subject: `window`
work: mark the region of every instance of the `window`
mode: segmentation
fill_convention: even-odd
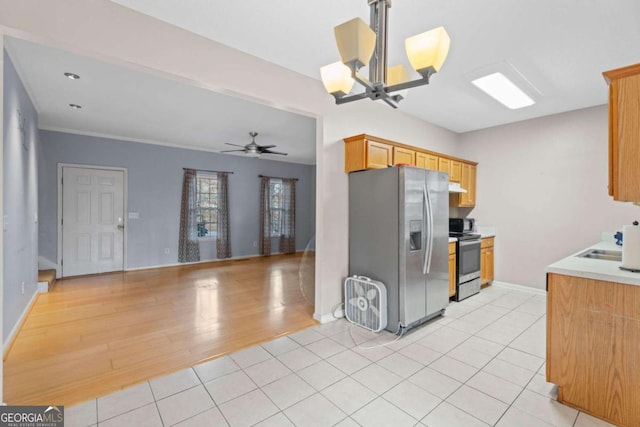
[[[269,179],[269,190],[271,210],[271,237],[279,237],[282,233],[283,211],[283,189],[282,180],[278,179]]]
[[[196,196],[196,204],[197,231],[198,237],[214,237],[217,235],[218,211],[218,184],[216,175],[198,173],[197,177]]]

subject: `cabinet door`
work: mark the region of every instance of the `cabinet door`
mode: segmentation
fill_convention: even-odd
[[[456,253],[449,255],[449,296],[454,296],[456,292]]]
[[[416,158],[416,166],[422,168],[427,168],[427,156],[429,156],[425,153],[420,152],[416,152],[415,156]]]
[[[462,168],[462,163],[458,161],[452,160],[450,164],[450,181],[453,182],[461,182]]]
[[[439,157],[434,155],[427,155],[427,164],[426,168],[432,170],[439,170]]]
[[[484,248],[482,249],[481,250],[481,256],[480,273],[481,285],[488,283],[487,266],[487,253],[488,249]]]
[[[487,266],[486,271],[486,275],[487,283],[493,282],[494,278],[494,252],[493,247],[487,248],[486,261]]]
[[[472,207],[476,205],[476,181],[477,167],[471,164],[469,172],[469,183],[467,191],[468,191],[467,199],[468,201],[468,206]]]
[[[438,157],[434,155],[429,154],[420,152],[416,152],[416,166],[427,169],[434,170],[438,170]]]
[[[376,169],[385,168],[392,164],[393,152],[393,146],[373,141],[367,141],[367,169]]]
[[[640,74],[619,79],[617,83],[617,104],[616,137],[613,144],[614,154],[614,174],[613,178],[614,190],[614,199],[621,201],[640,201],[640,171],[638,167],[640,160]]]
[[[450,174],[450,168],[451,162],[449,159],[445,158],[439,158],[438,163],[438,170],[442,172],[445,172]],[[451,180],[451,178],[449,175],[449,180]]]
[[[458,205],[460,207],[465,207],[470,206],[470,192],[469,188],[470,180],[470,173],[471,165],[464,163],[466,164],[462,164],[461,183],[461,187],[468,192],[459,194]]]
[[[393,166],[399,163],[403,163],[411,165],[416,165],[416,153],[411,150],[399,147],[393,147]]]

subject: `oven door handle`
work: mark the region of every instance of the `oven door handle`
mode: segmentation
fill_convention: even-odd
[[[427,228],[425,231],[427,235],[426,240],[425,256],[423,264],[423,274],[425,275],[429,274],[431,265],[432,254],[433,246],[433,217],[431,201],[428,190],[425,183],[423,186],[423,202],[425,217]]]

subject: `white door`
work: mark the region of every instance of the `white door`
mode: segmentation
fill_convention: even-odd
[[[123,270],[124,234],[124,171],[71,167],[62,167],[62,276],[65,277]]]

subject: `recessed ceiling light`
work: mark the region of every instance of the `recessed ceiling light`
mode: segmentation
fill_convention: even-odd
[[[63,74],[68,78],[72,80],[76,80],[80,79],[80,76],[74,73],[66,72]]]
[[[517,109],[532,105],[536,102],[532,99],[510,80],[501,73],[497,72],[471,81],[478,88],[510,109]]]
[[[71,103],[70,105],[69,103],[69,107],[73,108],[74,109],[80,109],[83,107],[80,105]]]

